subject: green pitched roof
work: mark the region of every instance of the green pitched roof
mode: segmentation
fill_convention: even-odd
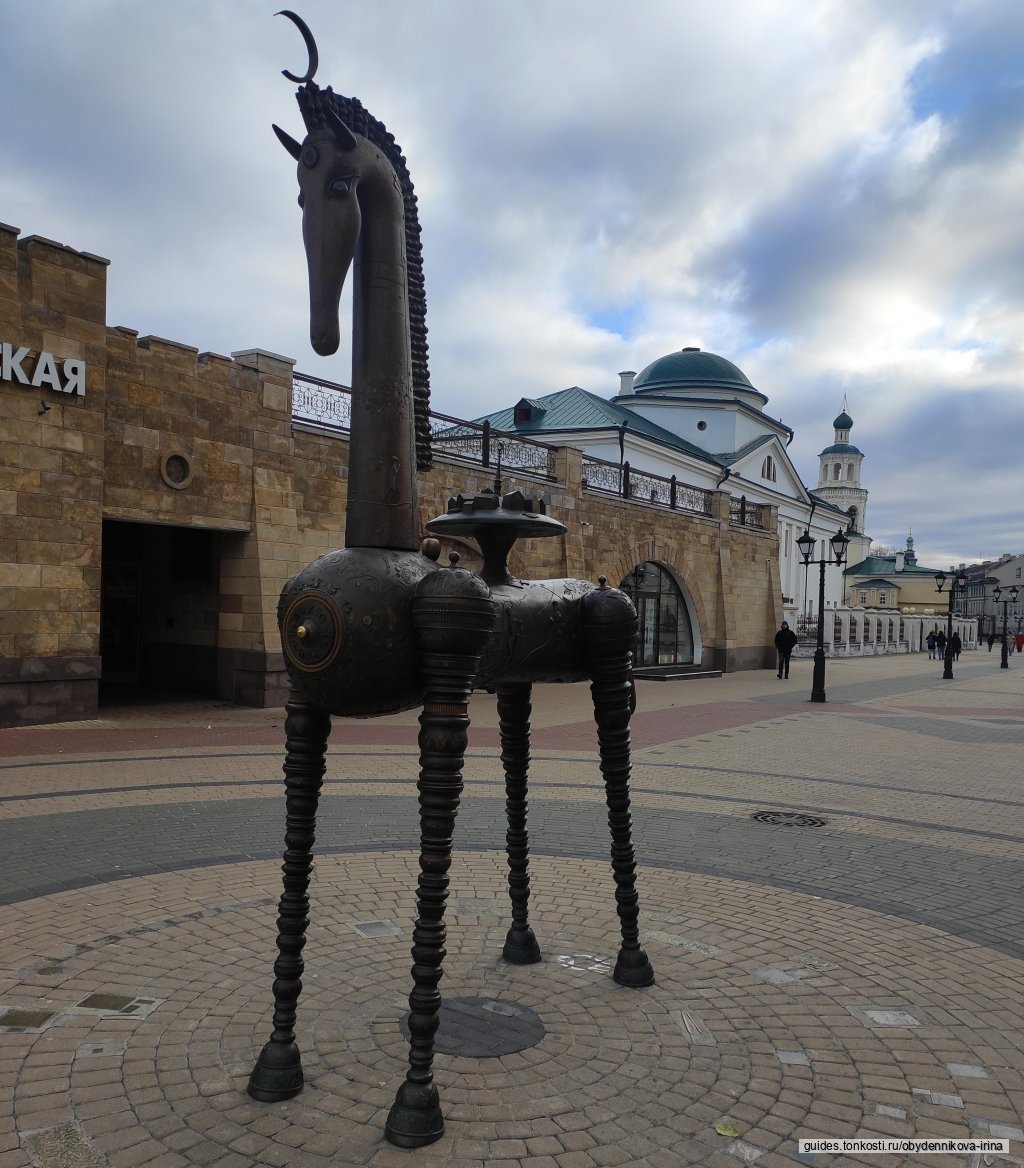
[[[852,565],[845,570],[844,574],[848,576],[882,576],[890,574],[904,576],[912,575],[934,577],[936,569],[924,567],[917,565],[905,565],[901,572],[897,573],[894,556],[869,556],[857,565]]]
[[[660,444],[720,467],[725,465],[724,456],[712,454],[638,414],[581,388],[575,386],[535,399],[519,399],[533,408],[534,415],[529,421],[515,422],[515,405],[474,420],[478,425],[486,421],[495,429],[537,437],[543,440],[546,433],[616,429],[625,423],[630,433],[644,436]]]
[[[714,456],[724,465],[732,465],[762,446],[769,443],[777,436],[773,434],[763,434],[746,443],[736,451],[719,453]]]

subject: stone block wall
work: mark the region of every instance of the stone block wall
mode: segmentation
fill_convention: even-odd
[[[349,448],[346,437],[291,422],[292,360],[254,348],[224,357],[106,323],[106,260],[0,225],[0,334],[10,371],[17,348],[31,350],[23,365],[31,383],[36,353],[85,362],[85,394],[21,382],[14,373],[0,380],[0,726],[95,716],[100,672],[104,522],[135,524],[210,532],[216,550],[217,572],[181,592],[155,584],[142,602],[147,646],[184,676],[192,659],[222,698],[257,705],[281,705],[288,691],[275,613],[279,592],[296,570],[344,543]],[[653,559],[670,567],[689,594],[704,665],[728,670],[763,665],[781,612],[776,533],[731,526],[727,494],[716,492],[711,516],[693,515],[583,490],[581,452],[566,448],[555,453],[553,481],[505,469],[501,488],[544,497],[549,512],[567,526],[561,537],[521,541],[512,551],[509,568],[524,579],[575,577],[618,585],[636,564]],[[420,477],[421,524],[446,511],[448,498],[488,488],[495,472],[437,454],[433,470]],[[455,550],[468,568],[480,566],[479,552],[469,541],[446,540],[443,561]],[[163,548],[168,540],[139,540]]]
[[[104,449],[103,407],[104,395],[106,260],[38,237],[18,238],[18,230],[0,224],[0,342],[32,351],[20,367],[30,379],[36,353],[50,352],[59,360],[76,359],[87,363],[86,395],[55,393],[51,387],[21,384],[16,375],[0,382],[0,724],[10,721],[45,721],[57,713],[66,718],[84,716],[94,708],[98,673],[100,558]]]

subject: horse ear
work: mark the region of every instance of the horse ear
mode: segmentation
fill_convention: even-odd
[[[301,145],[294,139],[275,124],[271,126],[279,140],[292,157],[297,161],[301,153]]]
[[[357,139],[349,128],[333,108],[327,107],[327,127],[333,134],[342,150],[353,150],[357,145]]]

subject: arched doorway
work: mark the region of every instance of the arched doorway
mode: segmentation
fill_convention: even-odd
[[[619,586],[633,601],[639,614],[639,633],[634,652],[634,665],[638,667],[694,663],[694,640],[688,607],[681,589],[673,575],[664,565],[650,561],[635,566]]]

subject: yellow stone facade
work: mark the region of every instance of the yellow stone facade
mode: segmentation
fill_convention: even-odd
[[[346,437],[292,421],[292,360],[256,349],[224,357],[106,323],[106,260],[0,225],[0,341],[4,346],[4,377],[0,382],[0,726],[95,716],[100,681],[117,677],[119,656],[128,650],[117,634],[128,613],[136,614],[143,647],[137,680],[258,705],[282,703],[287,689],[276,619],[277,598],[284,583],[311,559],[343,543],[348,445]],[[705,667],[727,670],[765,666],[782,608],[774,514],[761,530],[730,525],[728,494],[715,492],[710,516],[692,515],[584,490],[580,452],[563,447],[555,457],[555,482],[505,474],[503,487],[545,497],[549,512],[567,524],[566,536],[517,544],[509,563],[524,578],[575,576],[617,584],[640,562],[668,565],[688,596]],[[434,468],[420,480],[422,522],[444,512],[448,497],[489,486],[491,471],[436,455]],[[41,353],[85,364],[85,392],[63,392],[46,373]],[[465,565],[479,561],[472,546],[457,546]]]

